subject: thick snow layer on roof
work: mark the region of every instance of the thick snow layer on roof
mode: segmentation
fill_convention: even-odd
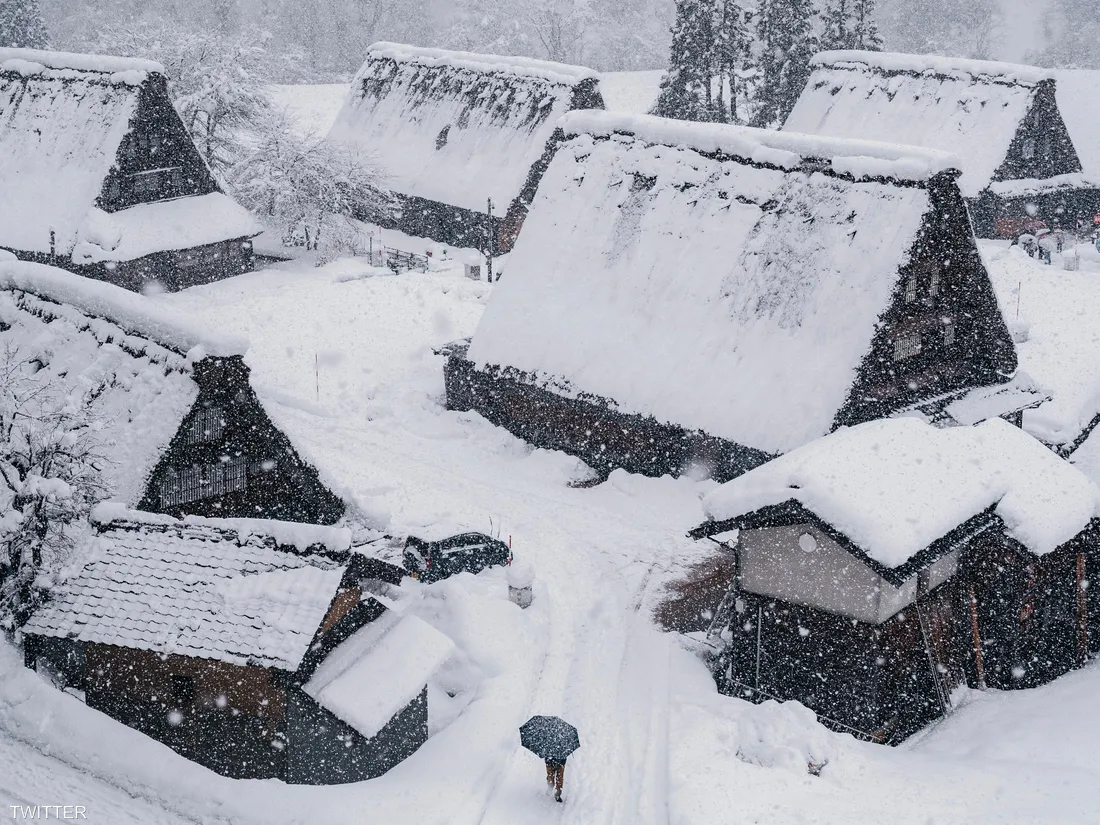
[[[1100,176],[1096,176],[1085,173],[1070,173],[1043,179],[1019,179],[1000,181],[995,181],[989,185],[989,190],[1000,196],[1009,198],[1018,197],[1034,196],[1078,189],[1100,188]]]
[[[499,365],[520,370],[559,393],[589,393],[614,401],[623,412],[647,415],[768,452],[782,452],[828,432],[850,389],[931,201],[921,186],[850,180],[817,172],[762,168],[622,135],[599,140],[583,134],[564,144],[549,167],[511,258],[507,277],[498,283],[467,354],[480,367]],[[770,136],[751,143],[751,131],[728,127],[730,146],[769,146]],[[689,124],[683,131],[720,138],[722,128],[696,130]],[[672,133],[679,127],[642,119]]]
[[[359,630],[329,655],[303,689],[321,705],[367,738],[373,737],[398,713],[423,690],[427,682],[452,653],[455,646],[449,638],[416,616],[409,615],[400,617],[389,614]]]
[[[649,112],[656,102],[665,70],[653,70],[607,72],[600,74],[600,90],[608,111],[642,114]]]
[[[1100,178],[1100,71],[1076,70],[1057,71],[1056,94],[1058,106],[1085,173],[1094,179]]]
[[[68,255],[76,242],[78,231],[99,194],[108,171],[113,167],[120,143],[127,134],[138,103],[139,86],[102,83],[96,75],[83,74],[78,77],[28,76],[0,71],[0,199],[0,247],[46,254]]]
[[[469,69],[480,72],[508,73],[526,77],[537,77],[556,83],[575,83],[585,79],[600,76],[590,68],[525,57],[507,56],[430,48],[387,42],[377,42],[368,49],[368,58],[384,58],[403,63],[414,63],[426,66],[439,66]]]
[[[278,551],[260,536],[240,534],[203,525],[178,522],[174,525],[126,525],[110,528],[94,538],[83,549],[82,567],[52,593],[51,601],[31,617],[24,632],[172,654],[295,670],[305,655],[339,588],[345,567],[324,557],[311,557]]]
[[[97,424],[97,450],[107,458],[101,474],[109,496],[135,504],[143,493],[150,473],[196,400],[198,389],[191,377],[191,362],[206,351],[216,355],[243,352],[244,346],[230,337],[206,332],[197,321],[187,321],[187,315],[156,304],[153,300],[114,286],[41,265],[0,260],[0,347],[21,361],[37,360],[41,366],[31,379],[42,384],[50,396],[84,398]]]
[[[349,551],[351,544],[351,531],[346,528],[267,519],[211,518],[189,515],[180,519],[167,515],[134,510],[119,502],[102,502],[93,509],[91,516],[92,522],[105,526],[112,524],[176,526],[182,524],[216,529],[220,531],[236,533],[240,541],[246,541],[249,536],[270,537],[278,546],[293,547],[300,551],[320,547],[333,552]]]
[[[187,249],[239,238],[250,238],[262,232],[263,228],[249,212],[225,194],[216,192],[204,195],[136,205],[114,213],[107,213],[92,207],[79,231],[78,240],[72,252],[74,262],[81,264],[133,260],[156,252]]]
[[[520,193],[531,167],[541,156],[558,120],[570,107],[576,82],[595,76],[587,70],[519,59],[424,50],[382,43],[375,47],[352,84],[352,90],[328,137],[360,148],[380,165],[394,191],[484,213],[491,198],[496,214],[502,214]]]
[[[197,319],[189,318],[146,297],[105,282],[79,276],[58,268],[27,262],[0,261],[0,289],[22,291],[65,305],[91,318],[102,319],[135,336],[147,339],[184,356],[199,346],[205,355],[218,356],[241,355],[248,349],[247,341],[231,334],[210,329]]]
[[[1010,534],[1037,555],[1051,552],[1086,527],[1100,512],[1100,490],[1081,472],[1022,431],[997,418],[973,427],[937,428],[914,419],[903,418],[871,422],[844,429],[792,451],[723,485],[703,499],[709,517],[722,521],[792,499],[847,536],[871,558],[888,568],[900,567],[921,550],[973,516],[994,505]]]
[[[891,177],[902,180],[925,180],[933,175],[959,166],[959,160],[948,153],[900,144],[833,138],[728,125],[690,122],[649,116],[588,110],[572,112],[562,120],[561,127],[567,135],[587,134],[603,137],[619,134],[632,135],[647,142],[687,148],[702,152],[720,152],[758,163],[793,168],[808,160],[826,161],[834,171],[856,177]]]
[[[812,66],[830,66],[858,64],[885,72],[924,73],[968,79],[987,79],[997,82],[1016,84],[1035,84],[1054,77],[1055,71],[1028,65],[932,55],[849,50],[819,52],[812,60]]]
[[[47,50],[39,50],[12,48],[0,48],[0,72],[13,71],[24,73],[28,72],[27,64],[40,66],[40,70],[68,70],[113,75],[119,75],[132,72],[165,74],[163,65],[153,61],[140,59],[90,54],[78,54]],[[130,82],[122,78],[118,78],[119,82]],[[143,82],[144,76],[139,82]]]
[[[959,184],[965,197],[976,197],[988,184],[1003,161],[1035,94],[1035,83],[1047,77],[1046,71],[1004,64],[954,60],[929,56],[895,55],[861,52],[823,53],[784,127],[784,131],[905,143],[949,152],[961,157],[962,173]]]

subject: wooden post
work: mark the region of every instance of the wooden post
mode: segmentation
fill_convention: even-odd
[[[1083,552],[1078,552],[1077,559],[1075,588],[1078,630],[1078,663],[1086,662],[1089,654],[1088,631],[1088,598],[1087,594],[1088,582],[1086,578],[1086,559]]]
[[[977,604],[975,585],[970,585],[970,609],[974,649],[978,683],[978,688],[982,690],[986,690],[986,685],[984,675],[984,667],[982,647],[978,621]]]
[[[757,621],[755,675],[755,687],[758,691],[761,686],[761,657],[762,635],[762,605],[758,605]]]

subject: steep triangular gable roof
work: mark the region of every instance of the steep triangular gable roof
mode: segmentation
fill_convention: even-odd
[[[1053,71],[1022,65],[931,56],[857,51],[822,52],[814,57],[812,75],[784,126],[785,130],[826,136],[859,138],[907,144],[951,152],[961,159],[960,187],[965,197],[974,197],[987,187],[1000,169],[1041,84],[1053,80]]]
[[[261,229],[247,211],[219,190],[181,122],[164,124],[166,115],[178,119],[168,95],[163,66],[146,60],[21,49],[0,49],[0,220],[0,246],[24,253],[65,256],[75,253],[78,263],[131,260],[156,251],[181,249],[257,234]],[[150,118],[159,119],[161,129],[170,127],[185,142],[194,177],[201,180],[193,196],[136,205],[109,215],[98,208],[105,181],[118,169],[119,152],[129,134],[141,123],[150,126]],[[150,222],[160,227],[157,233],[148,232]]]
[[[951,187],[955,161],[946,154],[906,147],[819,138],[731,126],[693,124],[648,117],[577,112],[562,122],[567,141],[558,151],[542,181],[510,263],[508,277],[498,285],[469,347],[468,358],[481,368],[504,367],[508,375],[539,384],[558,394],[607,398],[620,412],[646,415],[769,453],[783,452],[828,432],[846,401],[884,313],[892,303],[905,264],[932,203],[928,186],[936,179]]]
[[[492,199],[495,213],[502,215],[518,195],[533,164],[540,158],[559,118],[574,107],[603,105],[596,90],[598,76],[589,69],[538,60],[420,48],[379,42],[371,47],[366,61],[352,84],[350,93],[330,133],[330,139],[360,147],[379,164],[396,192],[479,212],[487,211],[487,200]]]
[[[100,425],[98,439],[109,462],[103,469],[103,479],[111,496],[134,505],[140,499],[150,474],[196,400],[199,390],[192,377],[193,365],[209,355],[222,357],[244,354],[248,342],[229,335],[219,335],[145,297],[109,284],[38,264],[0,261],[0,348],[9,348],[18,360],[36,358],[41,365],[33,380],[60,393],[91,397],[92,412]]]

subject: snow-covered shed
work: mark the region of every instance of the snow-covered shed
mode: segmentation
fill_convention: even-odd
[[[509,277],[498,285],[467,350],[456,346],[446,364],[448,403],[453,409],[472,409],[538,446],[574,453],[599,470],[620,467],[657,476],[701,465],[722,481],[843,425],[881,417],[919,402],[1005,382],[1016,368],[1015,350],[972,235],[950,155],[907,147],[597,112],[577,112],[562,120],[564,142],[545,174],[522,235],[510,259]]]
[[[552,137],[557,120],[569,110],[603,107],[597,74],[589,69],[534,59],[428,49],[390,43],[373,44],[328,138],[360,148],[378,164],[402,205],[392,228],[454,246],[485,249],[488,243],[500,254],[509,251],[523,221],[526,206],[553,151]]]
[[[961,159],[959,186],[970,205],[975,231],[981,237],[1015,237],[1031,225],[1028,220],[1040,219],[1052,227],[1072,228],[1077,217],[1093,211],[1100,199],[1100,177],[1086,175],[1060,109],[1054,71],[1027,66],[935,56],[858,51],[822,52],[813,58],[811,76],[784,126],[784,130],[834,137],[852,137],[908,144],[951,152]]]
[[[244,355],[248,342],[229,334],[220,334],[146,296],[42,264],[0,260],[0,344],[6,375],[37,393],[28,403],[58,407],[75,401],[96,429],[95,452],[102,457],[101,477],[109,496],[141,509],[166,513],[270,518],[332,524],[344,514],[345,503],[321,481],[317,469],[303,460],[287,435],[273,423],[251,385]]]
[[[427,680],[432,672],[410,667],[395,673],[375,668],[357,674],[355,687],[366,694],[387,696],[375,712],[391,714],[370,730],[346,724],[315,701],[303,687],[364,630],[388,621],[386,607],[371,595],[373,589],[400,584],[400,569],[351,552],[348,529],[255,519],[172,518],[107,503],[93,513],[94,534],[79,550],[73,571],[23,627],[27,664],[82,692],[88,705],[173,747],[182,754],[225,775],[244,778],[276,778],[308,785],[357,781],[379,775],[416,750],[427,739],[426,683],[412,684],[407,677]],[[421,634],[403,634],[401,640],[421,641],[429,635],[436,665],[450,653],[449,640],[427,626]]]
[[[23,259],[52,264],[138,291],[153,280],[170,291],[252,270],[251,238],[262,230],[251,215],[222,191],[193,143],[170,98],[163,66],[144,60],[17,49],[0,49],[0,244]]]
[[[1088,596],[1087,581],[1100,570],[1100,491],[1085,475],[1018,428],[996,418],[973,427],[936,428],[910,417],[843,428],[726,483],[703,499],[710,521],[691,532],[695,538],[712,537],[735,552],[735,583],[717,611],[711,633],[726,642],[717,675],[724,689],[762,697],[796,698],[825,717],[882,741],[897,741],[951,708],[950,695],[961,684],[1007,688],[1039,685],[1085,660],[1094,643],[1099,606]]]

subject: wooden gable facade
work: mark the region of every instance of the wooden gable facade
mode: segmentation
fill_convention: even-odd
[[[568,127],[528,217],[529,248],[519,244],[510,265],[529,268],[521,282],[497,293],[471,343],[450,346],[444,371],[449,409],[473,410],[536,446],[570,452],[604,474],[615,468],[657,476],[704,466],[715,479],[728,480],[797,445],[840,426],[890,415],[925,400],[1007,382],[1017,367],[1015,350],[975,243],[955,171],[946,168],[922,179],[868,178],[834,169],[827,158],[809,156],[782,166],[750,159],[752,141],[791,140],[803,149],[801,138],[719,126],[700,143],[749,141],[741,152],[691,148],[692,128],[648,119],[638,124],[608,127],[606,132]],[[605,299],[543,296],[540,291],[577,288],[594,281],[633,291],[633,272],[664,272],[691,252],[692,236],[667,241],[667,260],[655,233],[641,239],[651,256],[614,275],[600,270],[620,261],[622,206],[593,205],[598,195],[572,192],[600,174],[597,158],[616,158],[632,150],[707,170],[707,184],[646,179],[651,204],[684,199],[664,221],[685,220],[685,234],[695,209],[703,220],[728,228],[722,252],[695,266],[692,277],[709,268],[722,290],[684,310],[709,319],[709,307],[736,299],[750,313],[782,313],[773,279],[747,276],[744,288],[725,274],[725,261],[755,257],[744,266],[756,266],[762,237],[770,231],[821,234],[805,251],[765,265],[807,269],[806,279],[818,279],[835,255],[851,256],[848,245],[879,239],[872,212],[847,207],[837,217],[845,232],[817,212],[816,195],[801,203],[801,187],[839,188],[872,204],[877,186],[887,196],[913,200],[912,233],[886,261],[853,260],[841,277],[861,281],[854,291],[882,290],[882,303],[872,307],[818,306],[797,309],[804,316],[841,320],[848,310],[867,314],[848,318],[861,339],[835,341],[849,356],[861,353],[828,390],[836,405],[812,411],[819,423],[790,418],[790,431],[771,430],[766,387],[756,382],[734,397],[711,400],[710,382],[738,383],[719,366],[700,361],[689,366],[700,382],[679,388],[675,374],[643,376],[650,407],[666,403],[668,395],[687,394],[716,426],[693,426],[686,413],[679,418],[658,416],[591,382],[578,385],[577,376],[514,354],[522,345],[548,364],[568,362],[552,351],[558,345],[588,352],[571,363],[598,363],[605,377],[608,342],[595,339],[588,324],[559,341],[546,338],[580,323],[567,308]],[[568,243],[573,217],[556,212],[565,202],[583,216],[584,232],[594,238],[609,233],[609,249],[559,261],[548,251]],[[697,327],[682,326],[665,331],[639,330],[636,335],[649,336],[654,362],[701,335]],[[802,331],[779,318],[775,335],[799,350],[802,335],[809,349],[797,359],[825,357],[809,340],[834,333]],[[793,398],[810,391],[786,374],[793,363],[776,363],[768,380]],[[737,349],[742,333],[727,316],[716,318],[714,342],[725,340],[727,350]],[[741,354],[740,364],[762,365],[781,356],[758,342]],[[659,287],[640,288],[638,314],[657,311],[646,304]],[[831,151],[871,152],[871,147],[837,143]],[[791,284],[796,302],[813,293],[802,284]],[[723,218],[732,202],[754,209]],[[539,318],[539,329],[525,330],[520,319]],[[624,193],[617,167],[609,186]],[[767,175],[767,193],[749,192]],[[725,187],[717,194],[706,190],[716,179]],[[699,350],[685,349],[682,357],[696,359]],[[646,129],[667,137],[646,140]],[[786,254],[786,241],[774,244]]]
[[[252,238],[262,230],[254,219],[219,188],[172,102],[163,68],[148,61],[14,49],[0,50],[0,152],[9,153],[9,161],[0,165],[0,185],[6,188],[19,214],[0,221],[0,245],[22,259],[50,264],[139,292],[151,283],[172,291],[253,271]]]

